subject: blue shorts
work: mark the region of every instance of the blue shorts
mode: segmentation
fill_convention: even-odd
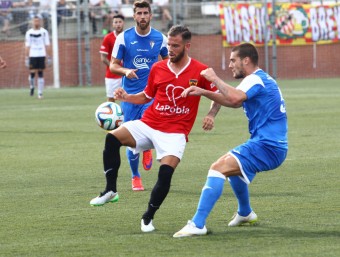
[[[248,184],[253,180],[257,172],[272,170],[280,166],[286,158],[288,150],[286,147],[275,146],[259,141],[248,140],[247,142],[238,146],[230,151],[231,155],[234,156],[238,163],[243,176],[241,179]]]
[[[145,110],[151,105],[153,101],[152,101],[146,104],[134,104],[126,102],[121,102],[121,104],[120,104],[122,108],[124,116],[124,122],[126,122],[132,120],[140,120]]]

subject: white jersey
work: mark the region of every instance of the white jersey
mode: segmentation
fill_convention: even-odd
[[[30,47],[29,57],[45,57],[46,55],[46,46],[50,45],[49,35],[47,30],[43,28],[36,30],[32,28],[26,32],[25,39],[25,45],[26,47]]]

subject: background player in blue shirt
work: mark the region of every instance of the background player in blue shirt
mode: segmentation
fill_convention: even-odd
[[[174,237],[181,237],[207,234],[206,220],[214,205],[222,194],[224,183],[227,177],[238,201],[238,210],[227,226],[238,226],[247,223],[251,224],[257,222],[257,216],[250,205],[248,185],[254,178],[257,172],[272,170],[281,165],[285,159],[288,151],[287,134],[288,129],[285,103],[280,90],[275,80],[258,67],[258,52],[252,44],[246,43],[237,46],[232,49],[229,67],[232,71],[235,79],[243,78],[242,82],[235,88],[232,87],[219,78],[211,68],[202,71],[201,75],[216,85],[220,93],[209,92],[197,87],[187,88],[182,94],[183,98],[189,95],[202,95],[222,105],[233,108],[243,107],[249,123],[249,131],[251,136],[249,140],[233,149],[221,157],[210,166],[206,183],[203,188],[195,215],[181,230],[174,234]]]
[[[167,39],[162,33],[150,27],[150,23],[152,16],[150,4],[144,0],[134,2],[133,8],[134,14],[133,16],[136,23],[136,26],[126,30],[117,37],[114,48],[112,52],[112,57],[110,67],[111,72],[118,74],[122,76],[122,86],[128,94],[135,94],[143,91],[147,83],[150,70],[153,64],[159,60],[159,55],[163,59],[168,58]],[[139,162],[139,154],[136,155],[127,148],[127,155],[132,174],[132,188],[135,192],[144,190],[142,183],[140,174],[138,170]],[[146,104],[140,105],[123,102],[121,104],[124,114],[124,122],[141,118],[145,110],[150,106],[152,102]],[[143,165],[145,170],[150,170],[152,163],[152,155],[151,150],[143,152]]]

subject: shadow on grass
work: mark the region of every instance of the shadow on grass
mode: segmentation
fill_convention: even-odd
[[[268,227],[264,225],[258,224],[258,225],[238,227],[236,228],[228,228],[223,232],[215,232],[211,230],[208,232],[210,236],[226,236],[234,238],[235,236],[239,238],[248,238],[257,237],[266,238],[270,237],[275,238],[294,238],[296,239],[301,238],[305,238],[309,239],[314,238],[340,238],[340,232],[336,230],[324,231],[313,231],[305,229],[297,229],[285,227],[274,227],[272,226]]]
[[[263,193],[251,192],[251,198],[262,197],[282,197],[286,198],[291,197],[300,197],[304,195],[303,193],[293,192],[269,192]],[[194,192],[190,189],[187,190],[183,189],[171,189],[171,193],[173,194],[186,195],[184,196],[193,195],[200,195],[201,191],[199,190],[196,191],[198,192]]]

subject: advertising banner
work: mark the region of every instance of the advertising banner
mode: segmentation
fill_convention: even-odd
[[[275,5],[275,17],[273,14],[273,8],[270,2],[267,5],[267,11],[264,4],[260,3],[220,3],[220,17],[222,29],[223,45],[225,47],[236,45],[243,42],[250,42],[259,45],[264,45],[266,37],[269,46],[272,42],[272,26],[275,26],[276,36],[276,45],[303,45],[316,43],[321,44],[340,43],[340,4],[328,5],[317,5],[293,3],[282,3]]]

